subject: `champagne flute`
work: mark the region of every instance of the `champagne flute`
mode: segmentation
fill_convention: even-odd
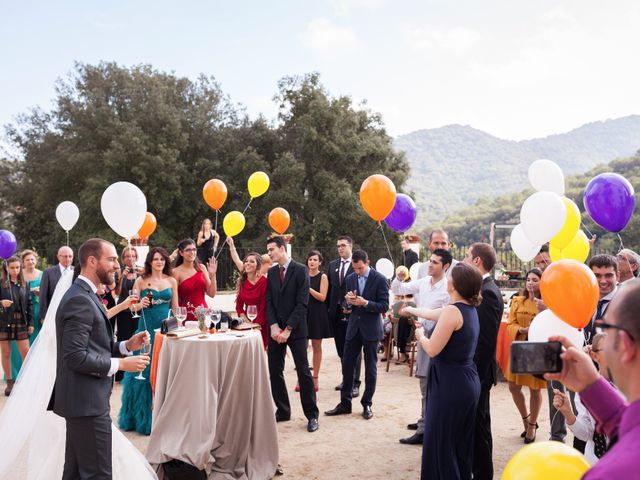
[[[148,356],[151,352],[151,344],[150,342],[146,342],[142,344],[140,351],[140,355],[146,355]],[[138,375],[134,377],[135,379],[140,380],[144,380],[147,378],[142,375],[142,371],[140,371]]]
[[[179,328],[183,328],[183,323],[185,319],[186,321],[187,315],[187,311],[186,307],[177,307],[176,310],[176,318],[178,322],[178,326]]]
[[[134,298],[132,298],[131,304],[134,305],[138,304],[140,299],[139,292],[136,288],[134,288],[130,291],[130,295]],[[132,314],[133,312],[132,318],[140,318],[140,314],[139,316],[136,310],[135,312],[132,307]]]
[[[246,309],[246,314],[248,319],[252,322],[254,322],[257,317],[257,306],[255,305],[248,305]]]

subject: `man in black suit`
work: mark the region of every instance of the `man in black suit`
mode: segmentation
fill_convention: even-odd
[[[352,405],[352,391],[350,387],[353,383],[355,363],[361,351],[364,351],[365,365],[365,388],[361,401],[363,408],[362,416],[366,419],[372,418],[372,398],[375,391],[377,376],[377,352],[378,342],[383,339],[382,316],[389,309],[389,288],[385,277],[369,267],[369,261],[367,253],[361,249],[353,253],[352,261],[354,272],[346,278],[346,286],[347,290],[346,299],[353,309],[349,316],[344,354],[342,363],[343,383],[340,403],[332,410],[324,413],[329,416],[351,413]]]
[[[464,261],[477,267],[483,275],[483,280],[481,292],[482,302],[477,308],[480,330],[474,358],[481,384],[480,396],[476,414],[473,467],[473,479],[489,480],[493,478],[492,447],[491,421],[490,414],[490,389],[497,384],[497,378],[496,345],[498,332],[504,309],[502,294],[490,274],[496,262],[496,253],[491,245],[484,243],[474,243],[467,250]]]
[[[44,271],[42,276],[39,295],[40,315],[41,320],[44,321],[48,307],[58,282],[62,274],[69,269],[73,270],[73,250],[67,246],[63,246],[59,248],[57,255],[58,264],[48,268]]]
[[[80,479],[111,479],[112,446],[110,407],[109,402],[113,381],[112,377],[118,369],[133,372],[142,371],[150,361],[148,356],[131,356],[131,352],[139,349],[149,338],[148,332],[141,332],[125,342],[115,343],[106,310],[96,294],[98,283],[111,284],[114,280],[114,274],[119,269],[117,253],[113,244],[100,239],[89,239],[80,247],[79,254],[81,273],[63,297],[56,314],[57,370],[55,385],[50,404],[54,412],[66,419],[66,441],[63,480]]]
[[[350,311],[344,308],[345,304],[346,286],[345,280],[347,276],[353,272],[352,261],[351,262],[353,241],[351,237],[347,236],[340,236],[337,240],[337,248],[340,258],[334,260],[330,262],[328,268],[329,290],[329,301],[328,314],[331,322],[337,353],[342,361],[343,356],[348,320],[348,315]],[[359,357],[356,362],[352,396],[356,398],[359,394],[361,365],[361,357]],[[342,382],[334,388],[338,391],[342,389]]]
[[[401,265],[405,266],[409,270],[411,266],[419,261],[418,255],[415,251],[411,249],[410,243],[407,237],[403,237],[400,242],[400,245],[403,251]]]
[[[267,241],[267,252],[274,264],[268,271],[266,301],[268,322],[270,329],[270,335],[267,351],[272,395],[277,408],[276,413],[276,421],[289,421],[291,416],[291,410],[283,373],[285,364],[286,346],[290,348],[296,368],[303,411],[308,420],[307,430],[312,433],[318,429],[318,412],[314,385],[308,362],[307,353],[308,334],[307,325],[307,310],[309,291],[309,276],[307,268],[303,265],[290,259],[287,254],[284,238],[276,235]]]

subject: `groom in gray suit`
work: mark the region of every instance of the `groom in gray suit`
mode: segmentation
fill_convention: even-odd
[[[97,284],[113,284],[115,272],[119,270],[118,256],[113,244],[100,239],[89,239],[80,247],[79,254],[81,273],[63,297],[56,314],[57,372],[54,390],[50,405],[55,413],[66,419],[66,444],[63,480],[78,479],[112,479],[112,452],[110,407],[109,402],[115,371],[120,370],[135,372],[142,371],[150,361],[148,356],[132,356],[132,352],[138,350],[148,339],[148,332],[141,332],[125,342],[115,342],[106,309],[96,295]]]

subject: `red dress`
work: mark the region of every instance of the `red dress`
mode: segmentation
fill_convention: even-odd
[[[197,271],[192,276],[185,280],[178,286],[179,306],[187,308],[187,321],[196,319],[193,313],[194,307],[201,306],[206,307],[208,306],[205,299],[206,287],[206,280],[202,271]]]
[[[265,276],[260,276],[254,285],[249,280],[244,281],[236,298],[236,311],[238,315],[242,314],[246,314],[246,305],[257,305],[257,316],[254,322],[260,324],[264,346],[267,347],[268,336],[269,330],[266,315],[266,301],[267,279]]]

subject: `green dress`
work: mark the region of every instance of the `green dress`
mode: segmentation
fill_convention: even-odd
[[[34,332],[29,338],[29,345],[31,345],[35,340],[41,328],[39,308],[39,297],[33,291],[34,288],[39,288],[42,276],[42,271],[35,280],[28,282],[28,287],[30,290],[32,311],[34,320]],[[12,378],[16,380],[22,364],[22,358],[19,352],[16,342],[12,340],[11,345],[11,358]]]
[[[144,380],[135,379],[138,373],[126,372],[124,376],[123,383],[122,405],[119,415],[119,427],[126,431],[135,431],[148,436],[151,431],[152,412],[151,408],[153,397],[150,380],[150,364],[142,373]],[[152,352],[155,335],[155,329],[159,329],[162,321],[167,318],[171,306],[172,288],[167,288],[160,291],[151,288],[154,299],[153,305],[143,310],[144,320],[141,315],[136,333],[144,331],[145,323],[150,336]],[[142,289],[141,298],[147,294],[148,289]]]

